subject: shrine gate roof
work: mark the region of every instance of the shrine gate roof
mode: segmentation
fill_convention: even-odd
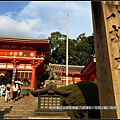
[[[38,52],[36,53],[40,55],[42,55],[42,53],[45,57],[45,63],[49,63],[50,57],[51,40],[48,36],[48,38],[33,38],[21,37],[5,36],[0,36],[0,49],[17,50],[27,50],[31,51],[30,50]],[[11,47],[12,46],[14,47]]]
[[[42,43],[49,43],[50,42],[50,38],[29,38],[19,37],[5,36],[0,36],[0,42],[3,42],[1,41],[6,42],[17,42],[21,43],[19,42],[26,43],[26,42],[29,43],[39,43],[37,42]]]
[[[80,66],[72,65],[68,65],[68,71],[71,72],[81,72],[82,70],[85,66]],[[50,64],[50,67],[54,70],[66,71],[66,65],[56,64]]]

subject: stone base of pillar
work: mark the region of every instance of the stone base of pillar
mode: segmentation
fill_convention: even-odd
[[[61,80],[45,80],[44,87],[48,86],[51,81],[55,84],[57,88],[62,87],[62,85]]]

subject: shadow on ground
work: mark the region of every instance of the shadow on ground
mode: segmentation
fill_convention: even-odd
[[[4,115],[8,113],[10,113],[11,110],[13,106],[8,107],[10,108],[6,108],[2,111],[0,111],[1,116],[0,119],[1,120],[5,119],[4,118]]]

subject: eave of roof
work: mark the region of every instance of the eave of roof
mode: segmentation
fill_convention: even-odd
[[[81,73],[83,73],[86,68],[92,63],[90,62],[96,62],[96,57],[91,57],[91,58],[82,70]]]
[[[49,37],[47,38],[30,38],[20,37],[6,36],[0,36],[0,41],[3,42],[28,42],[33,43],[44,42],[49,43],[50,42],[50,38]]]
[[[68,71],[71,72],[81,72],[81,70],[86,66],[82,66],[72,65],[68,65]],[[50,67],[54,69],[52,70],[55,70],[66,71],[66,65],[56,64],[50,64]]]

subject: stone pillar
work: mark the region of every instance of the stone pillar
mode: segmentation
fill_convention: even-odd
[[[94,30],[94,39],[96,58],[97,77],[99,94],[100,105],[103,106],[120,106],[120,2],[116,1],[112,2],[111,1],[105,2],[107,1],[104,1],[100,2],[93,2],[91,3],[92,7],[93,26]],[[101,110],[101,118],[120,118],[120,107],[119,109],[109,110]]]

